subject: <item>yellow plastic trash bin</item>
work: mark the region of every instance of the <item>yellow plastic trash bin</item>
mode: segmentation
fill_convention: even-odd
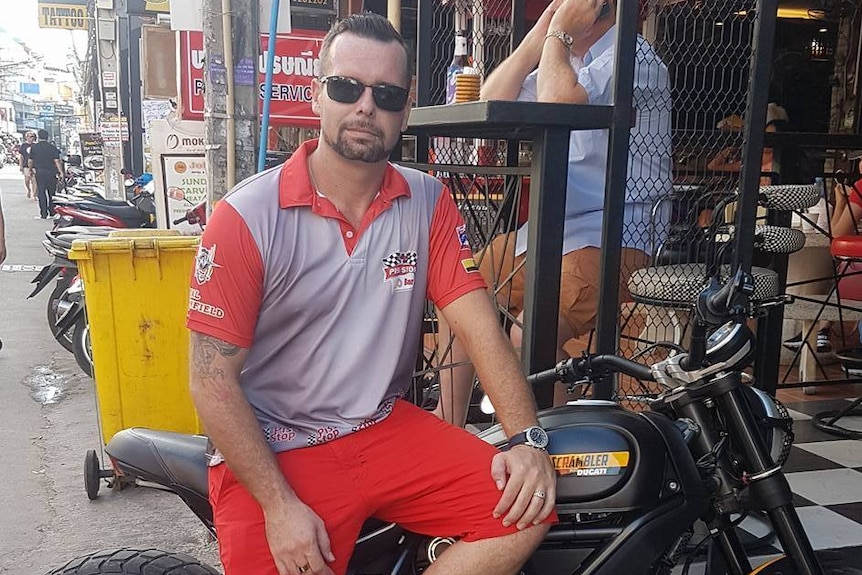
[[[119,430],[136,426],[187,433],[201,433],[201,426],[188,391],[188,331],[184,324],[189,294],[189,283],[199,238],[182,236],[174,232],[154,230],[134,230],[129,233],[114,233],[108,238],[74,241],[69,256],[77,262],[83,282],[92,352],[98,409],[102,439],[106,444]]]

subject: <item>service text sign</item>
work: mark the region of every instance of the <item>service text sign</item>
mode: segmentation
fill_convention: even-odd
[[[325,31],[297,30],[289,35],[276,36],[270,111],[270,126],[319,127],[319,117],[311,110],[311,82],[319,73],[319,53]],[[203,120],[205,81],[205,65],[202,32],[184,31],[180,33],[180,69],[182,89],[182,103],[181,118],[189,120]],[[265,91],[265,68],[268,49],[268,35],[261,35],[261,52],[257,68],[258,90],[261,110]]]

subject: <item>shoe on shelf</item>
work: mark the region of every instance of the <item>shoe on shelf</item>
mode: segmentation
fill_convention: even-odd
[[[791,351],[797,351],[801,347],[802,343],[802,333],[798,333],[790,339],[783,341],[783,346],[787,349]]]
[[[832,351],[832,347],[830,339],[830,328],[825,328],[818,331],[817,336],[816,345],[816,349],[817,353],[827,353]]]

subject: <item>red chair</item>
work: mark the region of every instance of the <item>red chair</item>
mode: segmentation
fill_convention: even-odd
[[[862,264],[862,235],[853,235],[834,238],[831,243],[830,249],[832,256],[836,260],[838,300],[839,307],[842,298],[853,300],[862,300],[862,274],[862,267],[857,268],[855,264]],[[813,416],[812,422],[818,428],[825,432],[852,439],[862,439],[862,430],[850,429],[839,424],[839,420],[847,416],[862,416],[862,395],[841,409],[821,412]],[[839,352],[835,355],[846,362],[859,362],[859,357],[850,357]]]

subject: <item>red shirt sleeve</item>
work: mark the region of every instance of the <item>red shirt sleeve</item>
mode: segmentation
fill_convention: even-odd
[[[862,178],[853,185],[849,194],[849,201],[854,204],[858,206],[862,207]]]
[[[430,235],[430,256],[428,282],[428,297],[438,308],[442,308],[468,292],[478,289],[486,289],[486,284],[479,271],[479,267],[473,258],[473,254],[464,222],[446,187],[438,198],[431,224]]]
[[[242,217],[227,201],[221,201],[217,205],[202,236],[191,280],[190,298],[186,324],[189,329],[202,333],[248,349],[252,342],[263,291],[263,262],[257,245]]]

